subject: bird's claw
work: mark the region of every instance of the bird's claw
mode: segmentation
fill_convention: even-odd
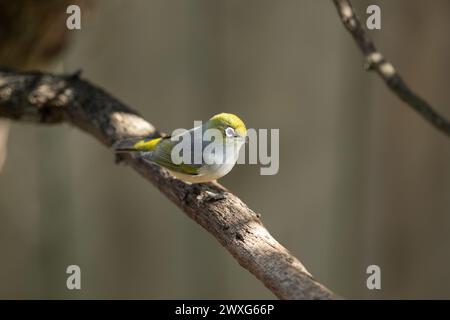
[[[206,190],[204,193],[198,196],[197,195],[197,199],[203,201],[212,202],[221,200],[226,199],[226,192],[222,192],[216,193]]]

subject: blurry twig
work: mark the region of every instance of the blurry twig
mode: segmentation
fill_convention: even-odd
[[[7,146],[9,127],[9,121],[6,121],[2,119],[0,119],[0,174],[6,161],[7,153]]]
[[[300,262],[285,248],[273,238],[263,225],[258,215],[237,197],[218,183],[191,185],[172,177],[167,171],[156,165],[144,161],[140,158],[126,155],[122,160],[151,182],[165,195],[211,234],[231,253],[238,263],[254,275],[280,299],[332,299],[336,297],[332,292],[316,281]],[[0,117],[21,121],[29,121],[37,123],[57,123],[68,122],[93,135],[108,147],[121,138],[135,136],[157,136],[162,134],[135,112],[99,88],[80,78],[76,75],[60,76],[47,73],[19,73],[0,69]],[[225,199],[211,198],[209,194],[225,194]]]
[[[392,64],[388,62],[376,48],[374,43],[367,34],[361,23],[355,13],[350,1],[346,0],[333,0],[342,21],[346,28],[351,34],[353,38],[364,55],[367,62],[367,66],[369,70],[375,70],[381,77],[389,88],[402,100],[424,117],[430,123],[436,128],[448,136],[450,136],[450,122],[443,117],[433,109],[431,105],[411,90],[396,71]]]

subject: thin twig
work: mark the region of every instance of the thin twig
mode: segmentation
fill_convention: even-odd
[[[437,129],[450,137],[450,122],[434,110],[432,106],[422,98],[413,92],[407,85],[396,71],[392,64],[388,62],[376,48],[373,42],[366,32],[355,13],[350,1],[346,0],[333,0],[343,24],[350,33],[366,59],[368,70],[374,70],[379,74],[386,84],[398,97],[415,110]]]
[[[253,274],[278,297],[284,299],[333,299],[337,296],[315,280],[300,262],[271,236],[260,220],[260,215],[253,211],[235,195],[217,183],[190,185],[173,177],[164,169],[144,161],[139,157],[125,156],[122,160],[152,183],[191,218],[201,225],[219,241],[233,256],[237,262]],[[51,124],[67,122],[80,128],[93,135],[109,147],[121,138],[135,136],[162,135],[154,127],[135,112],[99,88],[80,78],[77,74],[66,76],[41,73],[18,73],[13,71],[0,69],[0,116],[19,121],[28,121]],[[226,196],[219,200],[210,196],[220,194]]]

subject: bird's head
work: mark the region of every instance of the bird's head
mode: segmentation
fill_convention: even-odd
[[[229,141],[244,142],[247,135],[247,131],[246,127],[244,123],[240,118],[233,114],[227,113],[221,113],[214,116],[208,120],[207,125],[207,129],[216,129],[220,131],[225,140]]]

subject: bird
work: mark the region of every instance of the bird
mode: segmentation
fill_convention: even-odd
[[[243,121],[236,115],[229,113],[219,113],[200,125],[193,128],[171,136],[154,138],[146,138],[138,137],[119,140],[113,147],[116,153],[131,152],[140,154],[144,160],[154,163],[166,169],[175,177],[191,184],[214,181],[224,176],[230,172],[236,163],[241,147],[246,143],[247,129]],[[198,158],[199,150],[202,158]]]

